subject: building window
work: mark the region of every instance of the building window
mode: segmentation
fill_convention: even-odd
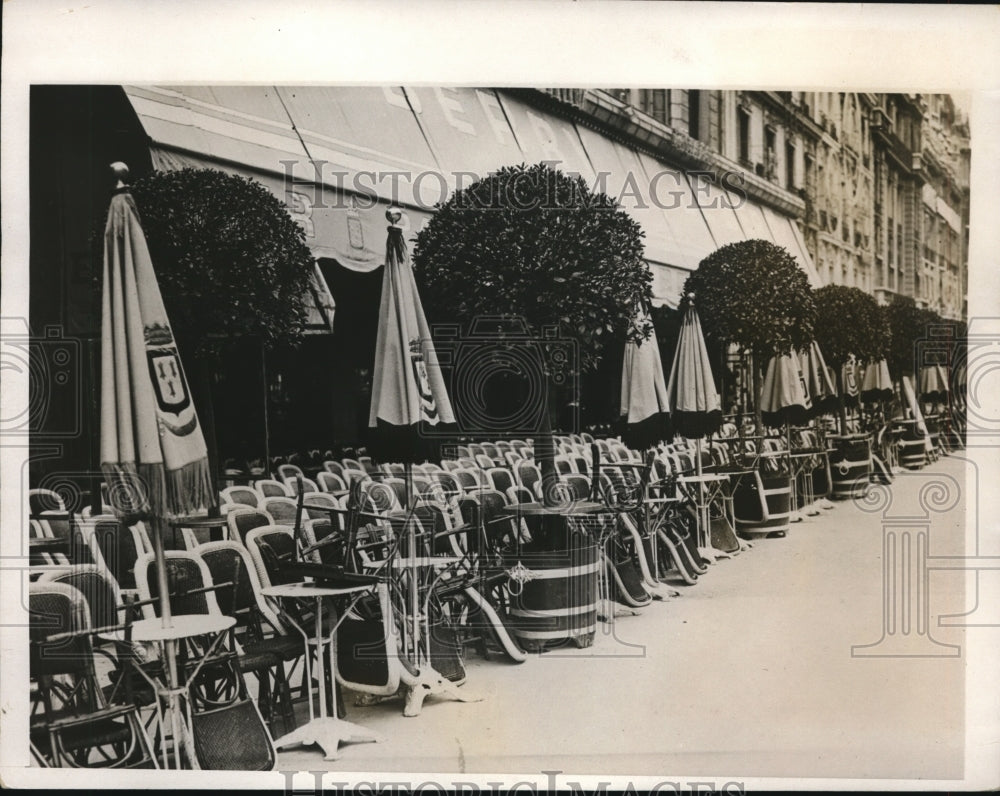
[[[786,142],[785,153],[785,176],[787,189],[791,190],[795,190],[795,170],[796,148],[791,142]]]
[[[737,110],[738,126],[739,161],[745,165],[750,165],[750,114],[741,108]]]
[[[669,125],[669,114],[670,92],[668,89],[639,89],[639,109],[661,123]]]
[[[765,176],[772,181],[777,181],[776,146],[776,134],[774,129],[770,127],[765,127],[765,143],[764,166]]]
[[[688,90],[688,130],[689,136],[696,139],[700,139],[701,101],[701,90]]]

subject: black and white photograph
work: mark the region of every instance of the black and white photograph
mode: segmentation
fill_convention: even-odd
[[[996,281],[1000,25],[989,7],[625,2],[230,4],[97,3],[82,7],[17,0],[4,5],[0,491],[0,779],[6,787],[269,788],[289,793],[578,791],[971,790],[999,787],[1000,547],[991,485],[1000,477],[1000,292]]]

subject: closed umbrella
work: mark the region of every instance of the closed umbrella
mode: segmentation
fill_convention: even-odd
[[[135,203],[124,182],[129,170],[123,163],[112,164],[117,181],[105,228],[102,304],[101,435],[101,466],[112,494],[132,513],[148,516],[152,530],[162,623],[170,628],[172,621],[162,536],[167,516],[187,514],[215,503],[206,447],[162,299]],[[178,680],[173,641],[166,642],[173,737],[178,743],[180,717],[176,694]],[[175,746],[176,762],[180,763],[179,749]]]
[[[938,364],[922,367],[919,377],[919,395],[922,400],[934,403],[939,403],[947,400],[949,391],[949,384],[947,375],[943,366]]]
[[[909,376],[902,376],[902,382],[903,392],[912,414],[915,426],[916,433],[920,435],[924,442],[924,447],[926,451],[932,450],[932,444],[929,432],[917,397]]]
[[[843,386],[843,397],[846,405],[851,406],[857,406],[859,399],[863,373],[860,367],[856,361],[854,355],[850,355],[842,366],[841,371],[841,382]]]
[[[622,436],[626,444],[637,449],[649,448],[670,437],[669,420],[670,409],[656,334],[652,332],[644,341],[637,342],[630,338],[626,344],[624,356],[621,389],[621,416],[625,424]],[[637,311],[633,323],[633,333],[648,327],[651,323],[648,310],[644,306]],[[652,573],[658,572],[658,546],[654,539],[650,545]],[[594,473],[599,473],[599,448],[594,445],[595,464]],[[655,573],[646,578],[648,586],[652,588],[656,587]],[[594,483],[596,489],[598,480],[595,476]],[[644,554],[640,548],[638,555]]]
[[[775,427],[785,424],[806,422],[812,405],[803,374],[800,368],[798,358],[789,354],[774,355],[769,361],[763,383],[761,398],[761,412],[764,422]]]
[[[454,423],[454,416],[414,278],[403,233],[407,224],[405,216],[399,208],[391,207],[385,213],[389,222],[373,377],[369,426],[377,431],[375,437],[378,451],[384,459],[411,463],[420,459],[422,443],[426,438],[422,433],[441,424]]]
[[[721,400],[714,381],[710,361],[693,295],[688,294],[688,304],[682,324],[667,386],[667,395],[673,429],[685,438],[698,440],[717,431],[722,423]],[[696,459],[698,486],[698,530],[699,552],[710,560],[723,553],[710,547],[707,507],[704,497],[701,445],[696,445]]]
[[[388,223],[385,263],[374,368],[369,427],[376,430],[374,447],[381,459],[402,461],[405,465],[407,507],[411,515],[416,501],[412,494],[412,462],[422,459],[429,431],[443,424],[454,423],[454,417],[413,274],[404,237],[407,221],[405,214],[397,207],[389,207],[385,213]],[[475,701],[473,697],[457,690],[430,665],[430,636],[427,606],[432,590],[422,599],[418,586],[422,567],[416,544],[415,524],[409,516],[405,525],[408,533],[409,614],[407,624],[407,639],[416,674],[404,667],[402,677],[411,690],[404,714],[417,715],[425,695],[446,694],[462,701]]]
[[[621,416],[625,423],[623,438],[628,446],[639,449],[648,448],[669,437],[669,404],[658,344],[654,333],[639,343],[629,338],[625,348],[621,389]],[[647,328],[650,324],[649,312],[644,307],[636,315],[633,325],[633,331]]]
[[[790,354],[774,355],[769,361],[762,387],[761,402],[761,413],[763,421],[772,427],[785,426],[788,449],[790,474],[793,478],[791,493],[793,500],[791,520],[799,522],[802,518],[795,509],[797,489],[794,480],[794,471],[791,466],[792,445],[791,440],[791,423],[800,424],[807,420],[813,407],[799,363],[798,358]]]
[[[860,393],[862,400],[869,402],[891,400],[894,391],[886,360],[882,359],[875,362],[869,363],[865,369]]]
[[[682,324],[667,386],[667,395],[673,427],[676,432],[688,439],[698,439],[715,432],[722,424],[721,400],[714,381],[709,357],[697,311],[693,303],[693,297],[689,296],[689,303]]]
[[[806,391],[812,403],[812,413],[817,415],[833,411],[837,407],[838,395],[831,371],[827,365],[817,342],[813,340],[808,347],[799,353],[799,362],[805,383]]]

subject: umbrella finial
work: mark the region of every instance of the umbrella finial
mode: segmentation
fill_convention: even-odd
[[[409,220],[407,214],[397,205],[393,204],[388,207],[385,212],[385,217],[391,226],[405,230],[409,230]]]
[[[118,161],[110,164],[112,175],[116,182],[115,190],[128,187],[126,181],[129,174],[129,167],[124,162]]]
[[[695,299],[695,293],[692,291],[688,293],[686,297],[689,303],[693,304]]]

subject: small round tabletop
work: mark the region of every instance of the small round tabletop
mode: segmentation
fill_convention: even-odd
[[[677,477],[677,482],[684,483],[713,482],[727,480],[728,476],[726,475],[712,474],[704,474],[700,475],[682,475]]]
[[[178,517],[170,521],[170,526],[174,528],[187,528],[191,529],[200,528],[206,528],[227,527],[227,517],[194,516],[192,517]]]
[[[28,539],[29,550],[37,552],[40,551],[67,551],[71,540],[65,538],[45,537],[33,537]]]
[[[43,510],[39,512],[34,512],[29,515],[29,519],[41,521],[69,521],[73,518],[70,512],[58,510]]]
[[[341,596],[370,590],[374,584],[345,587],[328,587],[309,582],[298,582],[264,587],[260,592],[265,596],[275,598],[314,598],[328,596]]]
[[[131,626],[132,640],[143,642],[176,640],[221,632],[234,626],[236,622],[235,618],[223,615],[205,614],[183,614],[172,616],[169,628],[165,627],[161,618],[144,619],[134,622]]]
[[[63,564],[31,564],[28,569],[29,578],[34,579],[39,578],[46,573],[56,573],[71,572],[74,567],[69,564],[61,565]]]
[[[397,558],[392,560],[391,565],[394,569],[401,569],[411,567],[449,566],[466,560],[465,558],[454,556],[424,556],[426,557],[404,558]]]
[[[505,518],[512,518],[516,516],[539,516],[550,515],[569,516],[609,512],[608,507],[603,504],[589,501],[572,501],[567,504],[551,507],[538,503],[528,503],[516,504],[505,507]]]

